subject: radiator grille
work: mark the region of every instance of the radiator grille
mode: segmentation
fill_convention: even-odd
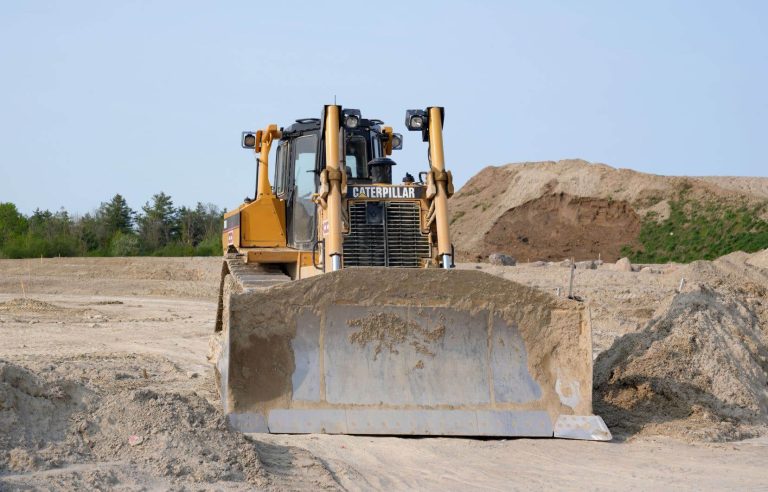
[[[349,211],[350,232],[344,236],[344,265],[348,267],[361,266],[380,266],[417,268],[421,266],[421,259],[430,257],[431,253],[428,235],[421,233],[419,204],[412,202],[377,202],[383,204],[383,220],[379,223],[367,223],[366,202],[355,202],[350,204]]]

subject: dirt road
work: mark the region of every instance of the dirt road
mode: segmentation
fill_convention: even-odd
[[[147,259],[67,259],[0,261],[0,428],[0,489],[160,489],[190,487],[203,490],[278,489],[428,489],[455,490],[494,489],[682,489],[767,488],[768,439],[764,437],[729,443],[687,443],[663,437],[633,437],[626,441],[607,443],[525,439],[499,440],[308,435],[302,436],[257,435],[245,437],[227,431],[221,424],[213,378],[206,356],[215,313],[214,298],[219,267],[218,259]],[[645,275],[604,270],[580,271],[577,294],[601,299],[594,308],[597,353],[609,346],[617,336],[639,329],[675,289],[675,276]],[[565,269],[524,266],[492,272],[551,291],[565,284]]]

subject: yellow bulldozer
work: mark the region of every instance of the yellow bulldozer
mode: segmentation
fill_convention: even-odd
[[[445,169],[443,143],[444,108],[438,107],[406,111],[406,128],[419,133],[428,145],[428,167],[415,178],[407,173],[400,184],[392,184],[392,152],[401,148],[403,137],[380,120],[363,118],[362,111],[326,104],[319,118],[300,119],[284,129],[273,124],[260,131],[243,132],[241,145],[257,154],[256,195],[225,215],[223,231],[224,255],[216,324],[210,351],[223,408],[232,427],[244,432],[483,436],[545,436],[600,440],[610,439],[610,433],[600,417],[592,415],[592,342],[589,316],[582,302],[557,297],[480,271],[456,269],[449,231],[448,200],[453,193],[452,174]],[[273,181],[269,180],[271,147],[275,147]]]

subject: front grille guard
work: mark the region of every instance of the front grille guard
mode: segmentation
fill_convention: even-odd
[[[421,210],[418,202],[363,202],[349,203],[349,233],[344,235],[344,267],[367,266],[378,266],[408,268],[418,268],[422,266],[423,261],[432,258],[431,246],[428,233],[423,233],[421,229]],[[382,205],[384,213],[380,223],[371,223],[367,217],[367,203],[378,203]]]

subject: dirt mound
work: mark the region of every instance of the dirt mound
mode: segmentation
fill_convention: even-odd
[[[56,452],[48,445],[53,441],[61,441],[66,438],[70,415],[84,408],[90,394],[86,389],[70,381],[62,380],[48,381],[21,367],[4,361],[0,361],[0,470],[6,469],[20,471],[31,469],[41,466],[40,462],[57,463]],[[31,452],[38,449],[39,453]]]
[[[79,377],[87,383],[57,378],[58,369],[39,374],[12,363],[0,361],[0,479],[8,479],[8,473],[29,473],[14,476],[6,483],[0,481],[0,489],[15,484],[21,489],[54,487],[63,489],[133,487],[139,489],[187,488],[219,490],[265,488],[290,489],[295,488],[338,489],[337,481],[321,461],[306,451],[292,447],[264,444],[250,440],[242,434],[230,431],[221,412],[206,399],[195,393],[164,392],[145,387],[136,389],[121,384],[121,372],[95,379]],[[78,366],[71,366],[72,373],[78,373]],[[119,365],[108,369],[114,371],[121,369]],[[108,381],[118,377],[117,385]]]
[[[67,310],[65,308],[32,298],[17,298],[0,303],[0,311],[4,311],[13,313],[36,312],[57,312]]]
[[[598,253],[612,259],[624,245],[636,243],[639,230],[636,221],[652,210],[664,219],[669,213],[669,200],[675,199],[683,189],[691,200],[738,204],[765,201],[767,185],[759,179],[724,180],[652,175],[579,160],[557,161],[511,164],[499,167],[487,167],[469,180],[450,200],[452,238],[455,245],[458,259],[473,261],[497,250],[533,260],[548,259],[560,260],[567,257],[585,255],[582,259],[595,259]],[[628,225],[628,231],[621,232],[621,225]],[[528,238],[529,244],[522,243],[522,238]],[[538,245],[530,245],[535,238]]]
[[[517,258],[533,258],[553,261],[565,258],[588,259],[600,257],[607,261],[617,261],[622,245],[636,245],[641,224],[639,216],[626,201],[615,201],[599,198],[578,197],[563,193],[545,195],[504,212],[485,235],[477,260],[481,260],[496,252],[506,253]]]
[[[623,336],[597,358],[595,365],[595,409],[617,435],[660,434],[692,440],[720,441],[741,439],[765,433],[768,429],[768,317],[765,304],[768,277],[761,270],[749,266],[751,255],[735,253],[711,262],[696,262],[676,271],[690,282],[683,292],[676,295],[667,308],[641,331]]]
[[[762,177],[745,177],[711,176],[696,178],[716,185],[722,188],[735,191],[746,194],[749,194],[768,199],[768,178]]]
[[[187,482],[243,481],[260,487],[267,483],[254,445],[239,434],[228,431],[223,416],[206,400],[196,395],[163,394],[147,389],[119,392],[102,398],[82,385],[66,380],[49,381],[15,364],[0,361],[0,470],[23,471],[55,468],[76,463],[127,461],[153,471],[154,475],[174,481]]]
[[[146,389],[106,397],[93,411],[77,415],[72,427],[78,432],[74,438],[77,451],[86,456],[90,454],[99,461],[126,460],[142,464],[142,468],[152,470],[155,475],[194,482],[243,481],[256,485],[265,485],[264,476],[255,447],[240,434],[228,432],[223,416],[204,399],[196,395],[162,394]]]
[[[29,366],[47,379],[65,379],[81,385],[94,392],[101,394],[140,389],[147,387],[168,390],[178,378],[185,377],[183,370],[176,364],[163,357],[149,354],[138,354],[114,352],[96,352],[62,357],[49,356],[44,363]]]
[[[751,256],[747,261],[748,264],[762,269],[768,270],[768,249],[764,250],[756,253]]]
[[[762,313],[768,308],[760,301],[768,296],[768,270],[759,266],[765,257],[765,252],[750,254],[742,252],[735,252],[712,261],[696,261],[679,269],[677,274],[693,284],[700,283],[708,285],[719,290],[728,291],[740,296],[752,306],[757,312]]]
[[[0,302],[0,314],[10,315],[14,320],[26,320],[33,324],[43,320],[61,322],[65,320],[71,321],[98,320],[104,318],[103,314],[94,309],[86,308],[67,307],[50,303],[32,298],[27,297],[25,298],[16,298],[4,302]]]

